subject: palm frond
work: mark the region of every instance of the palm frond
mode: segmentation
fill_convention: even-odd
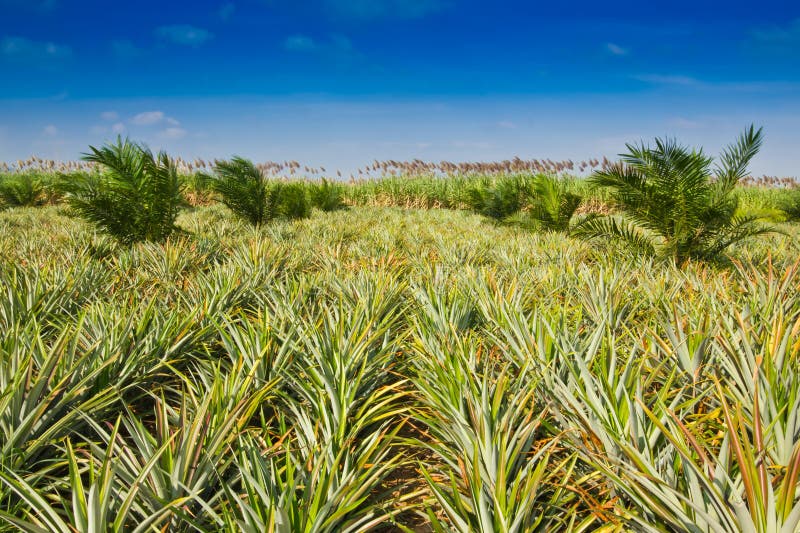
[[[579,222],[572,231],[573,235],[589,240],[605,239],[610,238],[618,241],[625,245],[630,251],[647,255],[656,255],[657,245],[649,235],[634,223],[610,216],[588,216]]]
[[[569,231],[571,219],[582,201],[581,197],[567,190],[565,183],[552,176],[540,175],[535,178],[532,186],[531,215],[545,231]]]
[[[747,176],[749,163],[758,152],[763,144],[763,128],[755,129],[753,124],[740,135],[737,141],[724,149],[720,157],[720,163],[716,169],[719,184],[720,194],[730,191],[739,181]]]

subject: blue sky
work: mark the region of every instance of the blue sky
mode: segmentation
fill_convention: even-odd
[[[89,147],[122,134],[185,157],[227,157],[236,153],[258,160],[292,160],[348,170],[375,159],[492,160],[507,158],[585,158],[619,154],[626,142],[668,134],[715,152],[751,122],[765,126],[766,145],[752,167],[755,173],[800,176],[800,3],[783,0],[741,1],[605,2],[578,0],[556,2],[449,0],[237,0],[181,2],[125,2],[53,0],[0,0],[0,161],[35,155],[73,160]]]

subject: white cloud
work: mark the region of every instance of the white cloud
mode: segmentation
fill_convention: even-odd
[[[104,120],[111,121],[117,120],[119,118],[119,114],[117,112],[113,111],[105,111],[100,114],[100,118]]]
[[[156,35],[163,39],[179,45],[198,46],[210,40],[214,35],[210,32],[202,28],[184,24],[163,26],[156,29]]]
[[[618,45],[613,43],[606,43],[606,47],[607,51],[613,55],[620,56],[624,56],[629,54],[629,50]]]
[[[159,134],[161,138],[175,140],[180,139],[186,136],[187,132],[186,130],[178,127],[171,127],[163,130]]]
[[[51,124],[46,126],[43,129],[43,134],[50,137],[56,136],[59,132],[56,126]]]
[[[157,124],[164,120],[165,116],[162,111],[146,111],[138,114],[133,117],[130,122],[135,125],[152,125]]]
[[[164,124],[170,126],[164,131],[170,131],[170,135],[179,135],[178,131],[171,131],[174,130],[181,130],[177,127],[182,123],[176,119],[167,115],[162,111],[156,110],[154,111],[147,111],[139,113],[132,117],[128,122],[131,124],[138,126],[152,126]]]
[[[125,125],[123,123],[119,122],[112,125],[112,133],[119,135],[125,133],[126,129]]]
[[[10,59],[22,61],[50,61],[68,58],[72,55],[72,51],[70,47],[45,41],[35,41],[21,37],[5,37],[0,42],[0,55]]]
[[[314,54],[326,61],[341,62],[349,62],[362,56],[354,47],[352,42],[347,36],[340,34],[332,34],[323,40],[316,40],[308,35],[297,34],[286,38],[283,44],[285,50],[292,52]]]
[[[710,80],[705,80],[683,75],[667,75],[650,74],[632,76],[632,78],[650,84],[662,86],[684,87],[699,90],[715,90],[732,92],[773,93],[793,93],[800,89],[800,83],[789,81],[742,81],[728,80],[724,81]]]

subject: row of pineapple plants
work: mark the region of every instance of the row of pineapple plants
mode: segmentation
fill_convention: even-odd
[[[794,239],[774,236],[775,261],[724,270],[692,264],[682,269],[636,257],[608,256],[576,241],[517,233],[453,213],[408,221],[395,212],[368,222],[347,211],[329,219],[251,229],[217,209],[180,222],[207,233],[125,248],[52,211],[8,214],[9,221],[32,215],[25,238],[4,232],[2,252],[2,446],[0,508],[8,529],[57,531],[156,530],[195,531],[358,531],[425,527],[442,531],[586,531],[600,528],[651,531],[797,531],[799,507],[798,362],[800,323]],[[381,231],[352,233],[364,221]]]

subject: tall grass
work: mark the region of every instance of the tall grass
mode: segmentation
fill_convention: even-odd
[[[382,175],[350,180],[320,177],[306,178],[294,175],[282,178],[268,174],[271,179],[302,182],[307,186],[313,206],[323,210],[333,210],[343,205],[395,207],[427,209],[436,208],[465,210],[472,208],[470,190],[509,178],[520,177],[530,179],[540,174],[530,173],[497,173],[446,174]],[[743,213],[753,212],[782,221],[786,216],[783,211],[794,209],[796,202],[794,181],[755,185],[745,179],[736,191]],[[611,192],[591,187],[584,177],[561,172],[556,178],[568,192],[583,198],[582,212],[605,212],[612,203]],[[192,205],[205,206],[215,202],[215,197],[205,173],[187,169],[180,174],[186,198]],[[58,174],[45,170],[26,172],[44,193],[36,196],[38,204],[57,204],[63,200],[58,186],[60,179]],[[90,170],[72,171],[67,175],[76,180],[98,172],[97,167]],[[19,173],[4,173],[0,170],[0,183],[17,183]],[[15,200],[4,206],[19,205]]]

